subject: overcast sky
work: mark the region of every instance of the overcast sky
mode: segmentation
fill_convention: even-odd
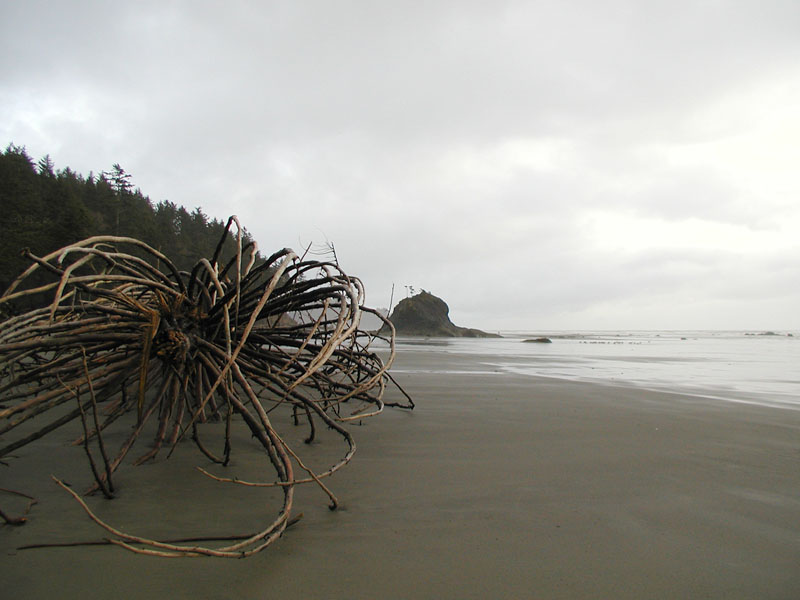
[[[126,2],[25,0],[0,6],[0,143],[24,145],[35,160],[49,152],[57,167],[97,173],[119,162],[153,201],[167,199],[221,219],[236,213],[265,252],[333,241],[342,267],[365,282],[369,306],[387,307],[393,283],[396,303],[410,285],[443,297],[458,325],[491,329],[800,329],[800,4],[797,0],[539,1],[179,1]]]

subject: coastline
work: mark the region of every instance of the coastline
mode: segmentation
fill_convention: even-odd
[[[488,372],[480,361],[468,355],[439,355],[405,349],[397,358],[395,379],[416,399],[414,412],[391,410],[352,428],[358,449],[352,462],[327,482],[342,502],[341,510],[328,511],[324,495],[311,485],[299,488],[295,506],[305,517],[266,552],[246,560],[183,559],[169,560],[142,557],[108,546],[17,551],[23,543],[102,538],[102,533],[49,478],[50,470],[83,481],[88,475],[80,448],[65,448],[58,432],[20,458],[41,465],[37,472],[24,475],[4,467],[0,486],[31,492],[40,499],[25,527],[0,527],[0,578],[15,598],[156,597],[189,598],[499,598],[654,597],[797,598],[800,581],[800,412],[634,388]],[[222,504],[222,486],[210,487],[201,499],[182,496],[180,485],[190,489],[202,457],[188,451],[159,464],[127,469],[121,497],[102,506],[105,517],[134,529],[158,528],[159,502],[184,503],[184,519],[205,531],[223,511],[234,529],[247,525]],[[342,449],[337,443],[324,442],[307,448],[321,464]],[[421,364],[453,372],[409,372]],[[261,507],[241,505],[243,514]]]

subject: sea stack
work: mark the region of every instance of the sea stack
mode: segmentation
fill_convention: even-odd
[[[417,295],[401,300],[394,309],[389,318],[395,328],[398,335],[440,337],[479,337],[496,338],[501,336],[470,328],[460,327],[450,322],[448,305],[441,299],[424,290]]]

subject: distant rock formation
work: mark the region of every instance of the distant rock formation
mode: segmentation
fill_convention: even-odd
[[[765,332],[757,333],[745,333],[745,336],[766,336],[770,337],[783,335],[772,331],[763,331]],[[793,333],[787,333],[786,336],[789,337],[793,337]]]
[[[547,337],[538,337],[540,338],[534,338],[522,340],[525,342],[528,343],[552,343],[551,339]]]
[[[474,329],[456,326],[449,320],[449,307],[443,300],[423,290],[417,295],[401,300],[394,309],[389,319],[395,327],[397,334],[411,336],[452,337],[484,337],[495,338],[501,336]]]

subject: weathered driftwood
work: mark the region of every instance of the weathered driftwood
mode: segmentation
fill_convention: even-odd
[[[135,465],[153,459],[167,446],[171,451],[182,440],[189,437],[208,460],[227,466],[232,452],[231,421],[240,418],[263,447],[275,473],[275,481],[256,484],[207,474],[218,480],[247,485],[280,486],[284,497],[277,517],[257,533],[220,548],[162,542],[120,531],[100,520],[72,489],[55,480],[81,504],[91,518],[112,535],[111,542],[137,552],[162,556],[204,555],[242,558],[260,551],[278,538],[290,522],[295,485],[315,481],[328,495],[334,509],[338,500],[321,481],[350,461],[357,446],[344,423],[379,414],[387,404],[383,399],[394,354],[394,333],[390,323],[375,311],[363,306],[364,292],[361,281],[344,273],[336,262],[309,261],[286,248],[259,262],[255,244],[243,244],[239,222],[232,216],[212,258],[200,260],[190,273],[179,272],[169,258],[137,239],[108,236],[92,237],[39,258],[25,251],[32,264],[0,297],[0,310],[18,301],[46,297],[46,305],[0,321],[0,459],[73,420],[81,420],[84,434],[76,442],[84,447],[97,489],[110,498],[114,496],[113,476],[150,421],[156,424],[152,448],[137,459]],[[279,408],[290,410],[296,425],[304,421],[310,427],[306,442],[315,438],[315,420],[339,434],[348,446],[343,456],[324,472],[312,472],[276,431],[268,414]],[[387,361],[369,349],[375,336],[358,328],[364,311],[380,317],[390,329]],[[111,423],[127,416],[133,430],[113,455],[108,453],[102,434]],[[220,457],[200,437],[197,423],[220,419],[223,439]],[[220,260],[226,239],[235,239],[236,252],[226,263]],[[22,423],[35,424],[31,432],[14,439],[14,433]],[[407,395],[407,403],[390,405],[414,408]]]

